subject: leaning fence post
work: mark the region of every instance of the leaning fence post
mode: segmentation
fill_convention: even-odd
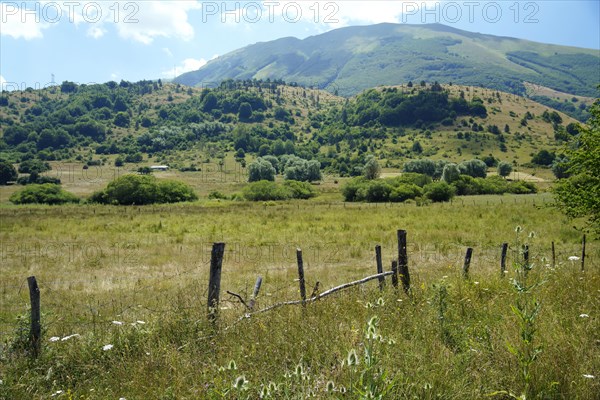
[[[584,264],[585,266],[585,260],[586,242],[586,236],[584,233],[582,241],[582,245],[581,264],[581,270],[583,273],[585,269]]]
[[[306,293],[305,282],[303,264],[302,254],[302,250],[298,248],[297,249],[297,259],[298,271],[299,281],[300,293],[302,301],[303,306],[305,306],[306,298]]]
[[[208,311],[209,319],[214,322],[216,320],[218,313],[222,265],[225,243],[214,243],[211,252],[210,273],[209,277],[208,300]]]
[[[463,276],[466,280],[468,277],[468,275],[472,256],[473,250],[474,249],[469,247],[466,252],[463,267]]]
[[[35,276],[31,276],[27,278],[29,290],[31,307],[31,317],[30,338],[31,348],[32,348],[34,357],[38,356],[40,349],[41,332],[40,313],[40,291]]]
[[[398,264],[397,260],[393,260],[391,265],[391,269],[393,273],[392,276],[392,284],[395,289],[397,289],[398,285]]]
[[[408,293],[410,286],[410,276],[408,267],[407,246],[407,234],[406,230],[397,230],[398,246],[398,267],[400,275],[401,280],[403,285],[404,291]]]
[[[506,272],[506,259],[508,247],[508,243],[504,243],[502,244],[501,259],[501,276],[505,276],[504,275]]]
[[[256,297],[258,296],[262,282],[262,277],[260,276],[258,276],[257,280],[256,280],[252,297],[250,300],[249,304],[249,308],[252,310],[254,307],[256,301]]]
[[[377,273],[379,274],[383,273],[382,256],[381,251],[381,247],[380,245],[376,245],[375,249],[376,253],[376,259]],[[380,291],[382,291],[384,286],[385,281],[385,277],[381,276],[378,280],[379,280],[379,287]]]

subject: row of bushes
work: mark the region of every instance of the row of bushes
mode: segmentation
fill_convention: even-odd
[[[476,178],[466,175],[460,175],[458,179],[449,184],[444,181],[433,182],[429,176],[423,174],[407,173],[399,177],[392,178],[368,180],[363,177],[352,179],[341,189],[345,201],[356,202],[362,201],[371,202],[402,202],[413,199],[425,198],[433,202],[441,202],[448,201],[456,195],[475,195],[511,193],[516,194],[525,194],[536,193],[537,189],[533,183],[521,181],[508,181],[498,176],[494,176],[486,178]]]
[[[242,194],[245,199],[251,201],[263,201],[297,199],[308,199],[316,196],[316,192],[310,183],[291,180],[287,180],[281,184],[265,180],[249,183],[243,190]]]

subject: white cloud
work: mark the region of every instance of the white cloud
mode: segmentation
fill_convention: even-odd
[[[39,15],[34,10],[30,14],[30,8],[19,7],[25,3],[10,2],[8,3],[2,2],[0,5],[0,35],[6,36],[10,36],[16,39],[22,38],[27,40],[43,38],[42,30],[48,28],[49,24],[43,22]]]
[[[202,58],[200,59],[186,58],[180,65],[176,66],[172,69],[166,70],[162,72],[162,76],[169,78],[173,78],[187,72],[193,71],[197,70],[203,66],[208,62]]]
[[[194,9],[198,9],[202,6],[197,1],[171,1],[167,2],[155,1],[143,1],[145,2],[125,3],[126,4],[133,4],[138,8],[129,10],[129,23],[125,22],[125,16],[117,25],[117,31],[122,38],[130,39],[145,44],[151,44],[156,37],[176,38],[186,41],[191,40],[194,36],[194,28],[188,21],[188,12]]]
[[[95,39],[98,39],[103,36],[106,32],[106,30],[98,26],[91,26],[88,28],[87,35]]]

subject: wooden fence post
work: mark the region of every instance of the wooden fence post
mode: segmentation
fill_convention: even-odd
[[[393,260],[391,265],[391,269],[393,273],[392,276],[392,284],[395,289],[399,288],[398,287],[398,264],[397,260]]]
[[[254,307],[256,301],[256,297],[257,297],[260,290],[260,288],[262,284],[262,277],[260,276],[258,276],[257,280],[256,280],[252,297],[250,300],[249,305],[250,310],[252,310]]]
[[[306,292],[305,283],[304,272],[302,254],[302,250],[298,248],[297,249],[297,259],[298,271],[299,281],[300,293],[302,301],[303,306],[305,306],[306,298]]]
[[[582,244],[581,265],[581,272],[584,272],[585,268],[585,260],[586,242],[586,236],[585,234],[583,235]]]
[[[474,249],[469,247],[466,252],[463,267],[463,277],[468,280],[468,275],[472,256],[473,250]]]
[[[376,261],[377,273],[380,274],[383,272],[382,257],[381,251],[381,247],[380,245],[376,245],[375,249],[376,255]],[[385,281],[385,277],[381,276],[378,280],[379,280],[379,288],[381,292],[383,290]]]
[[[208,312],[209,318],[213,323],[217,319],[219,304],[220,288],[222,264],[224,253],[225,243],[213,243],[211,255],[208,296]]]
[[[508,243],[504,243],[502,244],[501,259],[501,276],[504,276],[506,272],[506,259],[508,247]]]
[[[31,307],[31,316],[30,339],[31,346],[33,353],[32,353],[35,358],[39,355],[41,341],[40,304],[40,291],[35,276],[31,276],[27,278],[29,290]]]
[[[552,247],[551,245],[552,255],[552,268],[555,268],[556,266],[556,261],[555,244],[553,240],[552,242]]]
[[[400,278],[402,282],[404,291],[408,293],[410,289],[410,276],[408,267],[407,246],[407,234],[406,230],[397,230],[398,246],[398,269],[400,274]]]

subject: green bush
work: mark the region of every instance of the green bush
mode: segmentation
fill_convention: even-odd
[[[454,197],[455,191],[454,187],[445,182],[436,182],[429,184],[424,187],[424,193],[426,197],[430,200],[434,202],[445,202],[450,200]]]
[[[290,191],[291,198],[300,199],[308,199],[316,196],[316,192],[309,182],[301,182],[292,180],[284,181],[284,186]]]
[[[368,180],[363,177],[355,178],[349,181],[342,187],[342,191],[345,201],[354,202],[358,201],[377,202],[401,202],[421,196],[423,192],[420,186],[412,182],[415,181],[422,181],[421,177],[425,176],[419,174],[404,174],[403,176],[393,178]],[[431,183],[431,178],[426,177]]]
[[[46,183],[44,184],[33,184],[28,186],[22,190],[14,193],[9,200],[14,204],[43,204],[58,205],[68,203],[78,203],[80,199],[73,194],[62,189],[58,184]]]
[[[265,180],[254,182],[252,182],[243,189],[243,195],[247,200],[252,201],[286,200],[290,198],[290,191],[284,187],[274,182]]]
[[[109,183],[105,190],[94,193],[88,201],[105,204],[126,205],[144,205],[158,203],[170,203],[186,201],[194,201],[198,198],[191,187],[183,182],[173,181],[160,181],[155,177],[151,175],[124,175]]]
[[[389,196],[389,201],[394,202],[403,202],[410,199],[414,199],[423,195],[422,188],[414,184],[405,184],[403,183],[398,186],[393,188]]]

